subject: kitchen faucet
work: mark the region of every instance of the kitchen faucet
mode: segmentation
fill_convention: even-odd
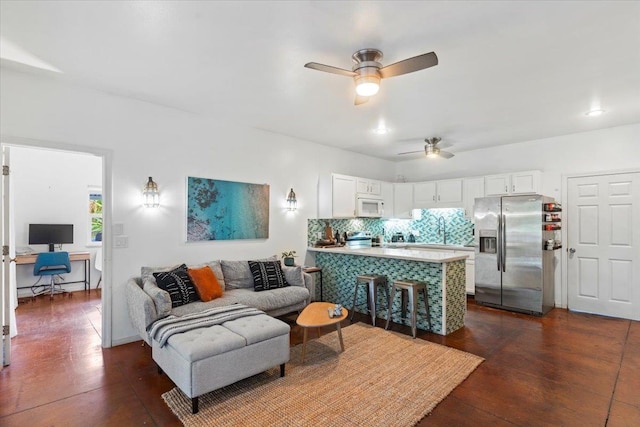
[[[447,242],[446,222],[443,216],[439,216],[438,218],[437,216],[437,230],[438,234],[442,234],[443,238],[443,244],[446,246]]]

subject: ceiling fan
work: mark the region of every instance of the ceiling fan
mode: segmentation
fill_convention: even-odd
[[[318,63],[312,62],[305,64],[306,68],[347,76],[353,77],[356,84],[356,92],[355,105],[359,105],[368,101],[370,96],[374,95],[378,92],[381,79],[405,74],[428,68],[438,64],[438,58],[434,52],[427,53],[403,60],[387,66],[383,67],[379,61],[383,58],[381,50],[368,48],[360,50],[354,53],[352,57],[354,64],[351,71],[344,69]]]
[[[434,137],[425,139],[425,143],[424,151],[427,158],[436,158],[440,157],[446,159],[453,158],[454,154],[449,152],[440,150],[437,145],[442,139],[438,137]],[[408,152],[398,153],[398,155],[402,155],[411,154],[422,152],[422,150]]]

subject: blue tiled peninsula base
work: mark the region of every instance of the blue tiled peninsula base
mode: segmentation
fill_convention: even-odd
[[[446,335],[464,326],[464,317],[466,310],[465,273],[465,261],[461,260],[444,263],[437,263],[400,259],[321,252],[315,253],[317,267],[323,268],[324,300],[339,303],[350,309],[353,302],[356,276],[363,274],[377,274],[386,276],[390,287],[394,280],[407,279],[425,281],[428,286],[432,332],[442,335]],[[397,312],[392,317],[393,322],[409,325],[409,321],[400,319],[400,297],[396,295],[392,311]],[[418,328],[428,330],[424,309],[423,298],[420,294],[418,324]],[[366,314],[366,293],[360,290],[358,297],[356,311]],[[384,294],[378,292],[378,307],[386,307]],[[387,319],[386,309],[382,308],[377,312],[377,317]]]

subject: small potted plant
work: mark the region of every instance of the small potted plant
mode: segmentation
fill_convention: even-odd
[[[291,250],[291,251],[282,252],[282,257],[284,261],[284,265],[287,266],[294,266],[295,262],[294,261],[294,257],[296,256],[296,252],[295,250]]]

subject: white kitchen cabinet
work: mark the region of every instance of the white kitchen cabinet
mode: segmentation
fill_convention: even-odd
[[[318,218],[351,218],[355,217],[356,205],[356,178],[349,176],[337,174],[332,174],[329,176],[320,177],[318,191]]]
[[[523,194],[538,193],[540,186],[540,171],[528,171],[524,172],[516,173],[511,174],[511,194]]]
[[[468,294],[475,295],[475,252],[469,252],[469,256],[465,262],[466,284],[466,293]]]
[[[485,176],[485,195],[489,196],[508,195],[510,186],[510,174],[503,174],[501,175],[495,175]]]
[[[449,180],[414,183],[414,208],[423,209],[443,207],[462,207],[463,198],[462,179],[452,179]]]
[[[476,177],[474,178],[463,178],[463,204],[465,217],[473,221],[474,213],[474,206],[475,198],[485,197],[485,181],[484,177]]]
[[[431,208],[436,206],[436,184],[435,180],[430,182],[413,183],[413,207],[417,209],[426,209]]]
[[[356,179],[353,177],[334,174],[332,177],[332,218],[344,218],[355,217],[356,203]]]
[[[361,195],[380,196],[382,195],[382,182],[380,181],[363,178],[356,178],[356,192]]]
[[[465,261],[465,289],[467,294],[475,295],[475,251],[460,251],[456,250],[452,252],[456,255],[462,254],[464,255],[468,255],[468,257]]]
[[[462,206],[463,196],[462,183],[462,179],[453,179],[449,180],[437,181],[436,185],[437,195],[437,204],[452,204],[452,207],[458,207]]]
[[[540,185],[540,171],[527,171],[516,173],[485,176],[485,196],[513,195],[538,193]]]
[[[412,219],[413,199],[413,195],[414,187],[413,183],[394,183],[393,186],[394,193],[393,197],[394,203],[394,218],[403,219]]]
[[[383,199],[384,205],[384,209],[382,218],[389,219],[394,217],[394,184],[389,182],[381,182],[381,194]]]

